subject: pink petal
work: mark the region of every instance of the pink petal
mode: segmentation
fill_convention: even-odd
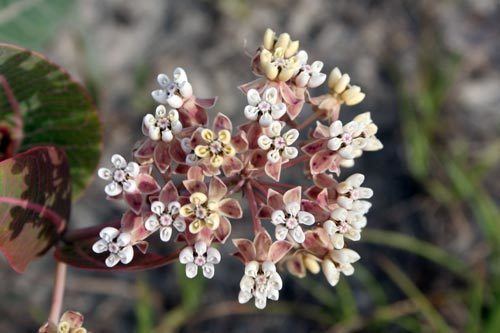
[[[225,176],[228,177],[235,174],[240,172],[243,168],[243,163],[237,157],[233,156],[226,156],[225,155],[224,160],[222,167],[222,171],[223,171]]]
[[[226,195],[227,191],[227,187],[222,180],[218,177],[213,177],[210,182],[208,193],[209,200],[213,200],[217,202],[218,202]]]
[[[170,156],[175,162],[184,164],[186,160],[186,154],[183,150],[179,140],[175,139],[170,143],[169,148],[169,152]]]
[[[208,122],[208,117],[207,113],[205,109],[196,105],[194,99],[192,98],[184,102],[183,106],[179,110],[179,116],[180,120],[185,127],[200,125],[205,126]]]
[[[203,181],[204,179],[203,171],[201,167],[197,166],[193,166],[191,167],[190,167],[187,173],[187,178],[190,180],[194,180]]]
[[[165,184],[161,191],[159,195],[159,200],[164,203],[169,203],[173,201],[177,201],[179,196],[178,191],[175,185],[172,181],[170,181],[166,184]]]
[[[314,215],[316,221],[318,222],[322,222],[328,219],[329,219],[330,215],[328,211],[322,208],[317,202],[308,200],[302,200],[302,206],[303,210],[308,212]]]
[[[258,217],[264,219],[270,219],[273,211],[275,210],[271,207],[267,205],[265,205],[260,208],[258,212]]]
[[[313,155],[318,152],[322,150],[327,148],[327,142],[329,141],[325,140],[321,139],[322,140],[316,140],[309,143],[300,148],[305,153],[309,155]]]
[[[314,180],[315,185],[321,188],[331,188],[337,185],[337,181],[331,176],[326,174],[318,174],[313,177],[313,182]]]
[[[304,104],[304,99],[299,99],[293,90],[291,90],[287,83],[281,82],[280,87],[280,91],[283,99],[287,105],[287,112],[291,120],[295,119],[299,114]]]
[[[179,174],[183,175],[187,174],[188,171],[190,167],[188,165],[180,164],[176,166],[173,171],[174,174]]]
[[[156,147],[154,151],[154,160],[155,164],[161,173],[165,173],[169,168],[171,163],[171,160],[169,150],[169,145],[163,142],[160,142]]]
[[[191,137],[190,142],[191,147],[193,147],[193,150],[196,146],[201,145],[206,145],[207,143],[203,139],[201,135],[202,128],[200,127],[195,131],[194,131]]]
[[[267,195],[267,202],[269,206],[275,210],[278,210],[283,208],[284,204],[283,200],[283,196],[278,192],[272,189],[269,189]]]
[[[139,191],[144,194],[151,194],[156,192],[160,190],[161,189],[157,182],[156,181],[151,175],[143,173],[141,173],[136,177],[136,181]]]
[[[237,135],[233,137],[231,142],[233,146],[238,153],[245,152],[248,148],[249,144],[247,138],[246,133],[242,131],[239,131]]]
[[[139,241],[139,242],[134,245],[139,249],[139,250],[141,253],[146,254],[147,252],[148,246],[149,248],[149,243],[146,241]]]
[[[300,254],[296,254],[286,261],[288,271],[292,274],[300,278],[302,278],[306,276],[306,269]]]
[[[281,158],[279,161],[275,163],[271,163],[268,161],[265,165],[265,173],[271,178],[276,181],[279,181],[281,172],[281,164],[282,166]]]
[[[313,137],[319,139],[325,139],[330,138],[329,129],[329,127],[317,121],[316,126],[312,134]]]
[[[135,213],[131,211],[127,211],[122,217],[121,222],[121,231],[127,233],[131,234],[131,240],[132,244],[143,240],[148,237],[151,233],[144,228],[144,221],[142,216]]]
[[[228,220],[228,219],[222,216],[220,218],[220,222],[219,226],[214,232],[214,237],[221,243],[225,243],[231,232],[231,224]]]
[[[246,96],[246,94],[250,89],[254,89],[259,90],[265,85],[266,81],[266,80],[262,78],[259,78],[255,80],[238,86],[238,89],[244,93]]]
[[[267,162],[267,156],[265,151],[259,149],[252,152],[251,158],[250,162],[254,168],[259,169],[263,167],[264,167]]]
[[[192,194],[197,192],[201,192],[205,194],[207,194],[208,191],[207,186],[203,181],[198,180],[194,180],[188,179],[189,180],[184,180],[183,183],[184,187]]]
[[[76,329],[82,327],[84,319],[83,315],[77,312],[73,311],[67,311],[61,316],[60,321],[69,323],[71,329]]]
[[[310,170],[313,175],[317,175],[318,174],[326,171],[330,166],[333,160],[334,160],[335,152],[330,151],[326,150],[323,150],[313,155],[310,161]]]
[[[322,190],[323,189],[315,185],[308,188],[304,191],[304,194],[308,197],[312,199],[315,199],[317,196]]]
[[[296,203],[301,201],[301,194],[302,190],[301,186],[299,186],[294,188],[293,188],[285,192],[283,196],[283,201],[285,205],[291,204],[292,203]]]
[[[273,243],[270,247],[268,255],[268,259],[273,262],[276,263],[282,259],[290,250],[293,246],[293,244],[287,241],[283,240],[284,241],[277,241]]]
[[[321,206],[324,207],[328,207],[329,201],[328,189],[323,189],[318,195],[316,198],[316,202]]]
[[[246,239],[235,239],[234,238],[233,243],[237,248],[239,252],[239,253],[243,258],[245,262],[248,262],[256,259],[256,250],[254,245],[250,240]]]
[[[227,130],[232,133],[232,123],[230,119],[222,113],[218,113],[215,118],[213,122],[213,124],[214,132],[217,133],[222,130]]]
[[[218,99],[217,95],[216,97],[208,98],[195,98],[194,103],[198,106],[205,109],[209,109],[213,107],[216,103]]]
[[[305,239],[302,245],[305,249],[317,256],[321,258],[325,256],[331,249],[326,244],[323,240],[321,234],[317,232],[324,229],[317,229],[313,231],[312,230],[306,231],[305,235]]]
[[[155,148],[157,144],[158,143],[154,141],[149,139],[147,139],[134,151],[134,155],[136,158],[143,159],[148,159],[152,157],[154,153]]]
[[[248,141],[248,145],[249,149],[258,149],[259,147],[257,143],[258,138],[259,138],[262,133],[262,129],[258,122],[252,122],[251,123],[247,123],[240,126],[239,128],[246,133],[246,136]]]
[[[231,198],[227,198],[220,201],[219,206],[219,211],[221,214],[231,218],[237,218],[237,219],[241,218],[243,213],[241,207],[239,203],[236,199]]]
[[[265,261],[268,259],[268,255],[270,247],[272,243],[272,240],[268,233],[263,228],[263,230],[259,232],[256,236],[254,240],[254,244],[256,252],[256,260],[261,261]]]
[[[143,202],[143,197],[141,193],[137,192],[124,192],[123,196],[125,201],[131,210],[138,214],[142,211],[141,210]]]

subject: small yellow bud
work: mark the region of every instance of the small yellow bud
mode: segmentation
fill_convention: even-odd
[[[343,92],[346,88],[350,81],[350,78],[348,74],[343,74],[339,80],[338,80],[334,86],[334,91],[339,94]]]
[[[298,40],[296,41],[291,42],[285,52],[285,58],[289,58],[295,55],[297,52],[299,48],[299,42]]]
[[[264,48],[268,50],[272,50],[274,45],[275,39],[275,32],[269,28],[265,31],[263,39],[263,44]]]
[[[330,89],[333,89],[335,85],[342,76],[342,74],[337,66],[330,72],[328,80],[328,85]]]
[[[307,269],[313,274],[316,274],[320,272],[320,268],[321,268],[317,260],[312,256],[306,254],[304,257],[304,264]]]

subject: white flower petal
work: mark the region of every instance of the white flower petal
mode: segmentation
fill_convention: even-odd
[[[124,247],[130,244],[131,240],[131,235],[128,233],[120,233],[120,234],[117,239],[117,245],[121,247]]]
[[[157,77],[157,81],[159,85],[163,88],[165,88],[169,85],[170,81],[169,77],[165,74],[159,74]]]
[[[275,236],[277,240],[283,240],[287,237],[289,230],[286,226],[282,225],[277,225],[275,231]]]
[[[290,231],[290,233],[295,242],[299,243],[303,243],[305,239],[305,235],[301,227],[299,225]]]
[[[284,224],[286,222],[285,219],[285,213],[281,210],[277,210],[273,212],[271,216],[271,222],[276,225],[280,224]]]
[[[295,78],[295,82],[298,87],[306,87],[308,84],[311,77],[311,75],[307,72],[303,71]]]
[[[270,300],[277,301],[279,298],[279,291],[275,289],[271,289],[271,291],[270,289],[267,296]]]
[[[122,264],[127,264],[131,262],[133,258],[134,254],[133,246],[131,245],[127,245],[129,246],[124,247],[119,253],[120,260]]]
[[[301,205],[300,202],[293,202],[286,205],[285,209],[291,216],[296,217],[298,214],[300,210]]]
[[[336,137],[342,134],[343,133],[343,129],[342,122],[339,120],[337,120],[330,125],[329,130],[330,137]]]
[[[275,272],[276,272],[276,266],[273,262],[269,261],[264,261],[262,264],[262,270],[265,274],[269,275]]]
[[[106,266],[112,268],[110,267],[114,267],[120,260],[120,257],[116,254],[112,253],[106,258],[105,262]]]
[[[283,138],[288,146],[293,144],[298,138],[299,137],[299,133],[297,129],[290,129],[290,130],[286,132],[283,136]]]
[[[193,278],[197,275],[198,271],[198,266],[195,264],[191,262],[187,262],[189,263],[186,263],[185,272],[187,277],[189,278]]]
[[[103,239],[101,239],[99,240],[93,244],[92,248],[93,252],[98,253],[102,253],[108,251],[108,242],[107,242]]]
[[[189,82],[185,81],[179,84],[179,91],[181,95],[185,98],[189,98],[193,95],[193,91],[192,86]]]
[[[250,89],[247,93],[247,98],[248,104],[250,104],[252,106],[257,106],[257,105],[261,100],[260,96],[257,90],[255,89]]]
[[[160,238],[163,242],[167,242],[171,239],[172,233],[172,227],[168,226],[164,226],[166,227],[161,227],[160,232]]]
[[[251,261],[245,265],[245,275],[251,276],[252,277],[256,277],[259,269],[259,263],[256,261]]]
[[[119,169],[123,169],[126,167],[127,163],[125,159],[125,158],[118,154],[114,154],[111,158],[111,162],[115,168]]]
[[[270,113],[265,113],[260,117],[259,122],[259,123],[262,127],[266,127],[270,126],[273,120],[273,118]]]
[[[250,276],[245,274],[242,278],[240,282],[240,289],[243,291],[250,292],[253,288],[255,284],[255,280],[254,278]]]
[[[116,196],[122,193],[122,188],[120,184],[114,181],[105,186],[104,190],[107,195],[111,197]]]
[[[267,88],[264,92],[264,100],[271,104],[275,104],[277,100],[277,94],[278,96],[277,89],[273,87],[269,88]]]
[[[338,221],[345,221],[347,217],[347,210],[343,208],[337,208],[332,211],[330,216],[333,220]]]
[[[267,153],[267,158],[269,162],[273,164],[278,162],[280,159],[281,158],[279,150],[275,149],[271,150]]]
[[[114,240],[120,233],[121,232],[117,229],[113,227],[106,227],[102,229],[99,234],[100,238],[104,240],[109,243],[110,242]]]
[[[184,232],[186,229],[186,224],[184,220],[185,219],[180,218],[176,218],[178,219],[174,220],[173,225],[179,233],[180,232]]]
[[[157,89],[159,90],[154,90],[151,94],[151,95],[156,102],[163,104],[167,102],[167,93],[162,89]]]
[[[282,126],[281,122],[277,121],[273,121],[269,129],[271,134],[275,137],[279,136],[281,134]]]
[[[140,170],[138,163],[134,162],[129,162],[126,167],[124,171],[130,175],[128,176],[135,177],[139,174]]]
[[[293,147],[285,147],[282,153],[283,158],[286,159],[293,159],[297,157],[298,156],[298,152],[297,148]]]
[[[136,191],[137,190],[137,186],[135,180],[130,179],[123,182],[123,190],[127,192],[132,193]]]
[[[308,64],[307,63],[308,59],[308,55],[306,51],[304,50],[300,50],[296,55],[297,61],[302,65]]]
[[[162,136],[161,137],[163,142],[171,142],[173,138],[173,134],[171,130],[167,129],[166,129],[162,132]]]
[[[161,215],[165,210],[165,205],[163,202],[159,201],[154,201],[151,205],[151,211],[157,215]]]
[[[325,276],[328,282],[331,286],[335,286],[338,283],[339,279],[339,273],[335,266],[333,262],[327,259],[326,259],[322,261],[322,269]]]
[[[263,309],[266,307],[267,300],[266,297],[255,297],[255,305],[257,308],[262,310]]]
[[[255,106],[249,105],[247,105],[244,110],[244,114],[247,119],[253,121],[257,120],[258,116],[259,109]]]
[[[286,104],[284,103],[276,103],[278,104],[274,104],[271,108],[271,115],[274,120],[278,120],[283,116],[284,116],[287,110]]]
[[[311,88],[315,88],[320,86],[325,82],[327,77],[326,74],[322,73],[313,73],[308,83],[308,87]]]
[[[178,84],[183,82],[187,81],[187,77],[186,73],[184,69],[180,67],[176,67],[173,73],[173,81]]]
[[[152,232],[156,231],[159,227],[160,225],[158,219],[156,215],[151,215],[151,216],[147,218],[144,224],[145,229],[148,231]]]
[[[303,211],[299,211],[298,214],[298,219],[299,223],[306,225],[312,225],[315,223],[315,219],[313,215],[311,213]]]
[[[207,244],[203,241],[199,241],[195,243],[195,250],[198,255],[202,255],[206,253],[207,251]]]
[[[209,279],[213,278],[215,269],[213,264],[209,263],[207,263],[202,266],[202,270],[204,277],[208,278]]]
[[[337,201],[338,205],[346,209],[351,209],[353,204],[353,200],[345,196],[339,196],[337,199]]]
[[[172,108],[176,108],[176,109],[180,108],[183,104],[183,101],[181,97],[177,95],[173,94],[167,98],[166,101]]]
[[[112,178],[112,174],[111,170],[110,170],[106,168],[100,168],[98,171],[98,175],[101,179],[106,180],[111,180]]]
[[[207,251],[207,262],[213,264],[218,264],[221,260],[221,256],[220,252],[216,249],[212,247],[209,247]]]
[[[336,137],[329,140],[327,145],[328,149],[332,150],[333,151],[337,151],[340,147],[342,143],[342,141],[340,138],[336,138]]]
[[[179,255],[179,259],[180,263],[185,264],[189,263],[194,261],[193,250],[193,248],[188,246],[181,251]]]
[[[161,132],[160,128],[155,126],[151,126],[150,128],[149,126],[148,136],[149,136],[151,140],[157,141],[159,140],[161,136]]]
[[[265,135],[260,135],[257,142],[259,147],[264,150],[268,150],[271,146],[272,142],[272,139]]]
[[[240,304],[244,304],[248,302],[253,296],[250,292],[241,290],[239,293],[238,297],[238,301]]]

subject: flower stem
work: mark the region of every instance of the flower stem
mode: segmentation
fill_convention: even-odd
[[[254,233],[257,234],[262,228],[260,220],[257,215],[257,204],[253,190],[252,186],[250,182],[247,182],[245,188],[245,192],[251,213],[252,217]]]
[[[299,130],[299,131],[307,127],[308,126],[318,118],[319,114],[316,112],[315,112],[303,121],[301,124],[297,126],[297,130]]]
[[[58,323],[60,318],[63,300],[64,294],[65,284],[66,280],[67,266],[64,262],[57,262],[55,278],[54,287],[52,297],[52,303],[50,313],[48,318],[49,322]]]

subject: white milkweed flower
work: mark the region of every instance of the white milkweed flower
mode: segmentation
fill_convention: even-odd
[[[111,170],[107,168],[100,168],[98,171],[98,176],[103,179],[111,182],[105,186],[105,193],[110,196],[116,196],[122,193],[123,190],[127,192],[133,192],[137,189],[137,185],[135,179],[139,173],[140,169],[138,164],[134,162],[129,162],[127,165],[125,158],[118,154],[114,154],[111,158],[111,162],[114,168]]]
[[[325,276],[330,285],[334,286],[338,283],[339,279],[341,273],[347,276],[354,274],[354,268],[352,264],[360,259],[359,254],[353,250],[345,248],[341,249],[335,249],[330,252],[327,257],[324,258],[322,262],[322,269]]]
[[[121,233],[118,229],[111,227],[106,227],[101,230],[99,235],[101,239],[93,244],[92,249],[95,253],[100,253],[109,252],[109,254],[105,261],[106,267],[114,267],[119,261],[123,264],[127,264],[131,262],[134,255],[134,251],[131,242],[131,235],[128,233]]]
[[[246,118],[252,121],[259,120],[259,124],[264,127],[269,127],[274,120],[278,120],[287,112],[286,104],[282,102],[278,102],[278,93],[276,88],[272,87],[266,89],[261,96],[256,89],[250,89],[247,94],[248,105],[245,107],[244,112]]]
[[[294,147],[289,147],[299,138],[299,133],[297,129],[291,129],[282,135],[281,136],[282,124],[278,121],[274,121],[268,129],[268,135],[264,134],[259,137],[257,142],[260,148],[268,152],[267,154],[267,158],[270,163],[277,163],[280,159],[287,160],[295,158],[298,154],[298,150]]]
[[[199,241],[195,243],[194,248],[189,246],[185,248],[181,251],[179,255],[179,259],[181,263],[186,265],[186,276],[189,278],[193,278],[197,275],[199,266],[201,267],[204,277],[211,279],[214,275],[215,267],[214,265],[219,263],[221,259],[220,252],[216,249],[212,247],[207,248],[207,244],[203,241]]]
[[[283,240],[287,237],[288,233],[294,241],[298,243],[303,243],[305,239],[305,235],[302,229],[301,224],[309,226],[315,224],[315,218],[311,213],[300,210],[301,206],[300,201],[291,203],[285,206],[285,211],[281,210],[277,210],[272,213],[271,220],[274,225],[276,225],[275,233],[276,239]]]
[[[358,202],[364,199],[368,199],[372,197],[373,193],[372,189],[365,187],[361,187],[361,185],[364,181],[365,177],[363,174],[357,173],[350,176],[344,181],[338,184],[337,191],[339,195],[337,199],[337,203],[342,207],[348,210],[356,210],[363,212],[367,212],[371,205],[366,203]]]
[[[155,115],[147,114],[143,119],[143,124],[145,128],[145,135],[148,135],[152,140],[156,141],[161,140],[165,142],[169,142],[173,139],[175,134],[179,133],[183,127],[179,119],[179,114],[176,109],[172,109],[167,112],[165,106],[160,105],[156,108]]]
[[[152,92],[152,97],[159,103],[163,104],[167,104],[176,109],[181,107],[184,103],[184,99],[190,98],[193,94],[192,86],[188,81],[186,73],[182,68],[179,67],[174,70],[173,75],[173,80],[170,80],[166,74],[158,74],[157,80],[161,88]]]
[[[355,105],[361,102],[365,98],[365,94],[361,92],[361,87],[354,85],[350,85],[350,76],[347,74],[342,74],[340,70],[336,66],[330,73],[328,79],[328,85],[330,89],[331,94],[339,97],[341,101],[346,103],[346,105]]]
[[[251,261],[245,265],[245,273],[240,282],[240,292],[238,298],[239,303],[243,304],[248,302],[253,296],[255,299],[255,306],[259,309],[265,309],[268,299],[276,301],[279,299],[279,290],[281,290],[283,285],[280,275],[277,273],[275,264],[270,261],[266,261],[260,264],[256,261]]]
[[[359,241],[361,237],[361,231],[366,225],[367,221],[364,215],[355,211],[349,211],[340,207],[333,210],[330,216],[330,219],[324,222],[323,228],[329,236],[333,246],[337,249],[343,249],[345,242],[344,237],[353,241]]]
[[[323,62],[319,61],[315,61],[311,64],[307,63],[308,59],[308,55],[306,51],[302,50],[297,53],[297,58],[300,64],[300,68],[298,73],[295,79],[295,83],[298,87],[302,87],[315,88],[319,86],[325,82],[326,78],[326,74],[321,72],[323,66]]]
[[[186,224],[183,218],[179,214],[181,204],[177,201],[172,201],[166,205],[160,201],[154,201],[151,205],[151,210],[154,214],[149,217],[145,222],[145,226],[146,230],[153,232],[160,230],[160,239],[164,242],[168,242],[172,236],[173,227],[179,232],[184,232],[186,228]]]

